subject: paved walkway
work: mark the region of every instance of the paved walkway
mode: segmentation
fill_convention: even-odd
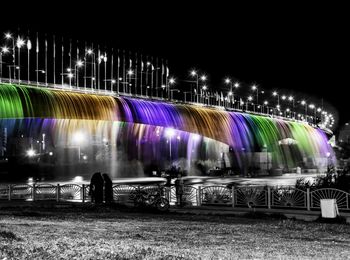
[[[225,206],[202,206],[194,207],[190,206],[182,207],[171,206],[169,213],[181,214],[204,215],[208,215],[243,216],[250,213],[258,213],[257,218],[259,217],[259,213],[269,215],[283,215],[289,218],[293,218],[306,221],[313,221],[317,219],[321,216],[321,210],[310,210],[312,211],[293,209],[284,209],[250,208],[245,208]],[[58,209],[62,208],[67,209],[72,209],[83,208],[94,205],[90,203],[68,202],[42,201],[37,201],[33,202],[27,201],[0,201],[0,211],[17,211],[20,209],[26,210],[45,209]],[[340,212],[340,216],[345,218],[347,223],[350,223],[350,212]],[[123,208],[129,209],[133,209],[133,207],[123,205]],[[110,208],[118,209],[118,206]]]

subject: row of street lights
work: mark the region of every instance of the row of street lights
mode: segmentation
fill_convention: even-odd
[[[224,83],[230,87],[225,95],[221,92],[221,96],[217,91],[215,94],[213,92],[206,96],[206,91],[210,90],[206,82],[208,78],[205,74],[200,75],[197,70],[191,70],[189,75],[196,80],[185,80],[185,82],[195,83],[196,88],[193,92],[191,86],[191,91],[183,92],[185,101],[187,101],[186,96],[187,92],[191,94],[191,102],[203,103],[203,104],[223,106],[227,108],[242,109],[248,110],[250,105],[252,105],[254,112],[258,112],[270,115],[282,116],[293,119],[304,121],[315,124],[319,123],[320,126],[325,128],[334,126],[334,116],[323,109],[324,108],[318,107],[312,103],[307,103],[305,100],[297,101],[294,96],[281,94],[276,91],[272,91],[272,96],[277,98],[277,105],[275,101],[275,106],[271,106],[271,102],[265,100],[259,103],[259,94],[265,94],[265,91],[256,85],[252,85],[250,89],[255,95],[255,103],[252,95],[248,96],[245,102],[242,98],[238,98],[238,102],[236,102],[237,90],[241,85],[239,82],[235,81],[228,77],[224,79]],[[304,109],[304,113],[296,113],[296,103],[300,104]],[[281,108],[281,101],[290,103],[291,107],[285,107],[284,112]],[[308,109],[312,110],[313,114],[309,116]],[[317,122],[318,114],[321,122]],[[193,93],[196,97],[196,99],[192,99]],[[215,98],[211,103],[210,98]],[[203,84],[200,89],[200,82]]]
[[[83,90],[87,92],[88,86],[87,80],[90,79],[90,90],[115,92],[118,94],[131,94],[144,96],[144,89],[147,97],[154,98],[154,92],[156,92],[156,98],[159,98],[158,88],[162,93],[161,98],[166,98],[170,100],[174,99],[174,92],[182,92],[178,89],[173,87],[176,82],[175,78],[170,77],[168,67],[163,64],[159,67],[158,60],[155,64],[150,61],[144,62],[143,58],[138,59],[136,54],[136,60],[131,59],[131,55],[129,52],[129,66],[127,67],[125,52],[122,53],[123,61],[120,60],[119,50],[118,52],[117,63],[117,74],[114,70],[114,56],[100,51],[98,47],[96,52],[93,47],[84,49],[83,54],[79,53],[79,48],[77,47],[77,60],[72,65],[72,45],[70,41],[69,50],[69,67],[64,70],[64,46],[62,42],[61,75],[61,85],[64,86],[65,82],[64,77],[68,78],[69,88],[81,89],[80,84],[80,71],[84,69],[84,86]],[[251,95],[247,97],[245,101],[241,98],[236,99],[237,92],[241,85],[239,82],[235,81],[228,77],[224,79],[224,83],[229,87],[227,92],[215,92],[210,90],[207,84],[208,76],[198,70],[194,69],[189,72],[190,79],[183,81],[191,83],[191,91],[183,91],[185,101],[187,102],[186,94],[190,94],[190,100],[188,101],[210,105],[217,105],[235,109],[248,109],[252,104],[254,112],[258,112],[275,115],[283,116],[280,104],[281,100],[291,102],[292,108],[287,107],[284,112],[284,116],[296,119],[307,121],[310,116],[308,113],[308,108],[313,110],[312,122],[316,123],[317,113],[321,113],[321,121],[328,126],[333,126],[334,118],[321,108],[317,107],[313,103],[308,104],[305,100],[299,102],[304,108],[304,116],[295,113],[295,99],[293,96],[281,95],[276,91],[272,92],[272,96],[277,97],[277,104],[273,107],[269,106],[270,102],[267,99],[259,104],[259,94],[266,93],[260,87],[254,84],[250,88],[255,98]],[[9,81],[16,80],[16,71],[18,82],[21,83],[21,51],[26,45],[27,51],[27,68],[28,84],[30,84],[30,52],[33,47],[29,37],[26,41],[20,36],[16,37],[10,33],[5,33],[5,41],[12,43],[12,48],[4,45],[0,50],[0,83],[3,78],[3,72],[4,56],[12,53],[12,64],[8,65],[9,71]],[[48,86],[47,41],[45,38],[45,69],[39,69],[39,43],[38,36],[35,47],[36,57],[36,77],[37,85],[39,85],[39,73],[45,74],[45,86]],[[154,74],[158,74],[158,70],[161,70],[161,85],[156,84],[154,89]],[[54,40],[53,56],[54,80],[54,87],[56,87],[55,70],[56,45]],[[110,66],[110,78],[107,77],[107,61]],[[104,66],[104,79],[101,80],[102,73],[101,68],[102,63]],[[110,81],[110,89],[106,88]],[[102,90],[101,82],[105,83]],[[192,90],[192,84],[196,85]],[[156,76],[156,83],[159,77]],[[13,73],[10,68],[14,68]],[[131,89],[134,85],[134,91]]]
[[[129,52],[128,58],[124,51],[119,53],[114,58],[115,54],[112,48],[112,53],[100,52],[99,46],[95,51],[93,47],[87,48],[85,42],[85,47],[82,52],[77,41],[76,48],[76,60],[72,61],[72,42],[70,41],[68,51],[62,38],[61,55],[61,86],[65,86],[65,79],[68,79],[70,89],[76,88],[81,90],[81,71],[84,70],[84,90],[98,91],[134,94],[143,94],[145,88],[149,96],[153,97],[154,93],[158,96],[159,89],[168,94],[168,98],[170,97],[169,86],[171,83],[167,62],[162,59],[145,57],[135,54],[134,56]],[[6,44],[0,48],[0,82],[4,77],[3,64],[7,65],[9,69],[7,76],[7,81],[11,82],[24,83],[21,74],[22,69],[21,62],[21,52],[26,46],[27,52],[27,63],[28,76],[27,83],[31,84],[30,78],[31,52],[33,46],[29,37],[24,38],[15,36],[10,33],[5,33],[4,37]],[[60,49],[56,45],[55,37],[53,37],[53,48],[48,48],[48,41],[45,37],[45,48],[44,55],[39,53],[39,40],[38,35],[35,43],[36,63],[36,78],[37,86],[41,85],[48,86],[48,74],[53,79],[53,87],[60,87],[56,83],[56,52]],[[39,69],[39,58],[42,59],[45,54],[45,69]],[[45,77],[45,84],[39,84],[39,77],[42,73]],[[11,62],[4,61],[5,55],[12,54]],[[54,62],[48,64],[48,57]],[[91,80],[91,85],[88,87],[88,80]],[[52,74],[48,69],[53,67]],[[69,55],[69,61],[66,59]],[[104,65],[104,69],[100,68]],[[110,74],[110,79],[107,73]]]

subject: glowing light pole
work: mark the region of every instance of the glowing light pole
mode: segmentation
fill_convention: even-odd
[[[262,105],[263,109],[263,113],[265,113],[264,108],[265,105],[267,109],[267,114],[269,114],[268,102],[266,99],[263,103],[263,107]]]
[[[273,96],[277,96],[277,106],[276,106],[279,111],[280,105],[279,95],[278,92],[274,91],[272,94]]]
[[[20,51],[21,47],[25,44],[24,40],[18,36],[16,43],[16,45],[18,49],[18,78],[20,84],[21,81],[21,72],[20,57]]]
[[[308,108],[307,104],[305,100],[302,100],[301,103],[301,105],[303,105],[305,109],[305,115],[304,113],[305,117],[306,122],[307,120],[308,115],[307,112],[307,108]]]
[[[134,71],[131,69],[130,68],[127,72],[127,76],[129,76],[129,79],[127,81],[130,87],[130,85],[132,85],[131,81],[132,83],[132,76],[134,75]],[[137,94],[136,91],[136,83],[135,86],[135,96]]]
[[[32,45],[30,39],[28,39],[27,42],[27,57],[28,65],[27,63],[28,69],[27,67],[28,71],[28,78],[27,80],[29,84],[30,80],[30,50],[32,49]]]
[[[2,66],[3,62],[3,55],[9,53],[9,48],[5,46],[1,48],[0,53],[0,82],[2,82],[2,78],[3,64]]]
[[[203,81],[204,82],[206,81],[207,77],[206,75],[202,75],[200,78],[196,70],[192,70],[190,73],[190,75],[196,79],[194,82],[196,83],[196,93],[197,99],[196,97],[196,102],[199,103],[199,79]]]
[[[294,106],[295,108],[294,97],[293,96],[289,96],[288,98],[289,102],[293,103],[292,104],[293,116],[294,119],[295,117],[295,111]]]
[[[90,55],[92,57],[91,64],[91,87],[93,90],[95,86],[94,85],[96,81],[95,74],[95,54],[92,49],[88,49],[87,51],[87,55]],[[86,83],[84,83],[85,85],[85,90],[86,88]]]
[[[313,120],[315,124],[316,122],[316,106],[314,104],[310,104],[309,107],[309,108],[314,110],[314,120]]]
[[[228,95],[230,98],[233,105],[233,107],[235,103],[234,92],[234,88],[238,89],[237,88],[239,87],[239,83],[238,82],[234,83],[232,81],[230,78],[226,78],[225,80],[225,84],[229,85],[230,86],[230,90],[228,94]]]
[[[15,42],[14,38],[11,33],[7,32],[9,33],[5,33],[5,39],[8,40],[12,40],[12,49],[13,63],[13,67],[17,66],[16,65],[16,61],[15,46]],[[13,79],[15,79],[15,68],[14,71]],[[10,76],[10,84],[11,82],[11,74]]]
[[[174,85],[176,82],[175,78],[171,77],[171,79],[170,77],[167,83],[168,95],[168,99],[171,100],[172,100],[172,91],[174,91],[170,89],[171,85]]]
[[[252,96],[248,96],[246,103],[246,109],[248,112],[248,103],[252,101],[253,101],[253,97]]]
[[[259,90],[257,86],[255,85],[254,85],[250,88],[254,91],[256,91],[256,102],[258,105],[259,99],[258,101],[259,95]]]
[[[79,68],[80,68],[84,65],[83,61],[79,60],[76,62],[75,68],[76,80],[76,85],[79,90]]]

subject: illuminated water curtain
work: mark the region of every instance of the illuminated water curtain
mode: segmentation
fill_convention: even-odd
[[[241,172],[249,167],[254,154],[266,153],[269,165],[265,168],[288,168],[300,166],[307,161],[313,160],[316,165],[319,158],[333,157],[333,152],[323,131],[299,122],[289,122],[272,118],[235,112],[230,112],[188,105],[143,100],[139,99],[77,93],[66,91],[0,84],[0,129],[6,132],[6,153],[3,151],[3,157],[21,153],[9,144],[10,140],[28,139],[22,150],[29,157],[46,154],[53,157],[60,153],[58,160],[64,161],[70,158],[82,163],[107,159],[111,161],[109,171],[117,170],[126,171],[130,161],[138,162],[136,168],[142,168],[146,164],[151,162],[161,168],[165,167],[164,162],[184,161],[182,166],[190,172],[194,162],[209,160],[222,160],[224,164],[218,167],[231,167]]]

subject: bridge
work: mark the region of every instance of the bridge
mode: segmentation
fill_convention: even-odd
[[[53,153],[53,147],[78,147],[78,159],[97,156],[81,151],[98,140],[102,143],[108,143],[108,150],[105,155],[112,161],[117,159],[116,151],[121,142],[133,159],[144,161],[159,161],[165,158],[171,161],[184,157],[188,160],[199,159],[204,155],[193,156],[193,152],[200,155],[203,149],[211,149],[203,158],[216,157],[225,161],[225,156],[230,155],[230,166],[247,169],[255,161],[265,157],[266,170],[273,168],[289,168],[300,166],[308,160],[312,160],[315,168],[319,164],[324,165],[333,155],[328,139],[324,131],[307,123],[262,115],[245,113],[241,111],[228,111],[222,108],[158,99],[146,99],[139,96],[129,96],[108,92],[95,92],[82,89],[73,89],[62,86],[46,87],[14,84],[0,83],[0,128],[6,131],[6,144],[11,138],[18,141],[19,136],[32,138],[27,145],[35,154]]]

